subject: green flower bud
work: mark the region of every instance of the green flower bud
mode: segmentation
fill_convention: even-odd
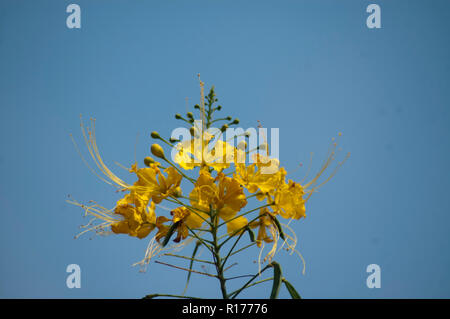
[[[180,119],[183,117],[181,115],[177,113],[176,115],[175,113],[175,117],[176,119]]]
[[[226,124],[225,124],[221,127],[221,131],[223,132],[226,131],[226,130],[229,126]]]
[[[231,123],[234,124],[239,124],[239,122],[240,122],[238,118],[235,118],[233,122]]]
[[[230,116],[226,117],[226,120],[231,120],[232,118],[233,117]]]
[[[149,165],[155,163],[155,160],[151,157],[149,156],[144,158],[144,164],[147,166],[151,166]]]
[[[192,112],[188,112],[187,115],[188,118],[193,118],[193,113]]]
[[[182,195],[182,191],[180,186],[179,186],[175,188],[173,195],[176,197],[181,197]]]
[[[159,158],[160,158],[164,159],[165,157],[164,151],[162,147],[158,144],[152,144],[151,147],[151,153],[155,156]]]
[[[151,137],[155,139],[159,139],[160,137],[159,133],[155,131],[151,132]]]

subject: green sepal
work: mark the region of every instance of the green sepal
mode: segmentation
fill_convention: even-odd
[[[172,224],[167,234],[166,235],[162,244],[163,247],[165,247],[168,243],[171,237],[175,231],[181,221],[179,221],[177,222]]]

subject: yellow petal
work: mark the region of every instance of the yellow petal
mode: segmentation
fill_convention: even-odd
[[[240,229],[244,227],[248,224],[248,220],[244,217],[240,216],[231,220],[226,223],[227,227],[227,231],[229,236],[232,236],[240,234],[244,229],[240,230],[242,231],[236,232]]]

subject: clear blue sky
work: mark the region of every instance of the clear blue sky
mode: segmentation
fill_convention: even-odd
[[[280,127],[282,164],[291,172],[313,152],[316,169],[324,157],[331,137],[343,131],[342,147],[353,154],[335,178],[309,200],[306,219],[292,224],[299,237],[299,248],[307,262],[306,275],[300,275],[300,263],[296,257],[279,255],[285,275],[305,298],[450,298],[449,180],[450,94],[450,3],[446,1],[224,1],[220,0],[169,1],[117,0],[75,1],[0,1],[0,165],[1,237],[0,297],[135,298],[154,292],[181,293],[186,273],[153,264],[145,274],[130,265],[142,258],[147,241],[124,236],[116,236],[73,239],[84,219],[81,211],[65,202],[68,194],[79,200],[93,200],[112,206],[117,198],[112,189],[89,172],[77,154],[69,137],[70,132],[80,141],[79,114],[97,119],[98,144],[107,163],[113,167],[114,160],[129,166],[134,160],[135,141],[138,134],[137,159],[149,155],[150,131],[170,133],[177,124],[172,114],[185,111],[185,98],[198,103],[198,71],[208,86],[213,84],[226,113],[240,118],[243,128],[256,126],[259,119],[266,127]],[[217,282],[194,275],[188,294],[213,297],[219,296]],[[66,5],[78,3],[82,11],[82,28],[74,31],[66,27]],[[367,5],[374,2],[381,6],[382,29],[370,30],[365,25]],[[382,271],[382,289],[367,289],[366,284],[366,265],[378,263]],[[79,263],[82,273],[82,289],[66,288],[66,265]],[[243,297],[268,297],[270,286],[249,290]],[[246,272],[255,266],[249,262],[236,267],[236,272]],[[290,174],[293,179],[302,179],[304,168]],[[245,256],[250,261],[255,258],[256,251]]]

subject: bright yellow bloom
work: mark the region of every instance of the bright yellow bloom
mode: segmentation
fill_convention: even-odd
[[[303,197],[305,193],[303,187],[298,183],[296,183],[291,180],[289,180],[288,184],[283,184],[276,192],[274,198],[274,205],[272,206],[275,212],[279,214],[284,218],[288,218],[299,219],[306,216],[305,211],[305,201]]]
[[[266,207],[260,209],[259,217],[257,221],[251,223],[250,226],[252,228],[258,228],[258,233],[256,241],[257,246],[261,248],[263,243],[272,243],[272,246],[263,259],[263,261],[271,261],[277,252],[278,243],[280,235],[280,230],[275,222],[276,218],[276,214],[272,212]],[[284,244],[286,244],[288,249],[294,250],[296,242],[289,236],[285,234],[285,238],[290,240],[292,243],[285,241]],[[262,249],[261,249],[260,254],[261,259]],[[288,229],[290,227],[286,226]]]
[[[203,138],[195,137],[191,139],[180,143],[176,145],[178,151],[175,156],[174,161],[182,167],[183,169],[188,170],[201,166],[208,166],[213,168],[214,170],[219,171],[228,168],[233,160],[234,148],[228,143],[221,140],[214,141],[213,136],[205,132]]]
[[[259,227],[256,242],[258,247],[261,247],[263,241],[267,243],[272,243],[277,237],[277,227],[274,221],[275,215],[271,212],[265,207],[260,209],[259,218],[257,221],[251,223],[250,226],[251,228],[255,228]],[[272,235],[270,236],[266,233],[268,232]]]
[[[196,208],[200,211],[207,212],[210,210],[209,205],[214,203],[217,191],[217,186],[214,179],[207,168],[202,168],[199,173],[199,176],[189,196],[190,200],[192,206]]]
[[[181,182],[182,176],[177,172],[175,168],[171,167],[164,170],[168,177],[164,176],[156,165],[152,165],[148,167],[135,170],[138,180],[131,189],[144,198],[150,198],[158,205],[162,200],[179,192],[178,188]]]
[[[198,245],[214,246],[214,250],[218,250],[229,238],[217,237],[220,225],[226,225],[228,237],[242,234],[246,229],[253,235],[249,228],[258,229],[256,244],[259,248],[258,264],[271,261],[277,252],[282,249],[301,255],[295,248],[297,241],[297,236],[288,223],[280,223],[280,216],[286,219],[299,219],[305,216],[305,203],[314,192],[332,178],[345,159],[323,181],[321,177],[337,156],[337,141],[333,140],[326,160],[317,174],[308,183],[297,183],[291,180],[286,181],[287,172],[280,164],[279,160],[269,157],[269,147],[263,132],[264,144],[257,146],[258,153],[254,154],[255,149],[247,151],[246,137],[250,137],[250,131],[242,134],[235,131],[233,139],[245,136],[236,147],[221,139],[228,127],[239,123],[238,118],[231,122],[232,117],[213,119],[212,114],[222,108],[212,106],[216,100],[213,88],[206,97],[203,91],[203,83],[201,81],[201,103],[194,108],[201,110],[202,121],[196,121],[192,112],[186,113],[187,119],[177,113],[174,117],[190,124],[190,135],[188,140],[185,139],[172,148],[173,162],[166,157],[163,148],[158,144],[153,144],[150,149],[153,156],[162,159],[171,166],[165,169],[151,157],[146,157],[144,161],[145,167],[139,169],[135,163],[129,171],[138,178],[134,183],[127,183],[114,174],[103,162],[95,139],[95,121],[92,119],[92,129],[81,125],[83,135],[89,152],[98,169],[95,170],[82,158],[92,171],[101,179],[127,195],[118,200],[114,209],[108,209],[97,204],[82,205],[75,201],[71,202],[83,208],[86,214],[93,217],[82,232],[92,231],[127,235],[139,238],[145,238],[157,227],[156,235],[150,240],[143,260],[136,264],[147,265],[151,257],[169,248],[160,244],[161,239],[169,239],[168,231],[178,245],[171,245],[170,249],[177,249],[197,240]],[[172,217],[156,216],[155,207],[165,199],[180,206],[170,211]],[[247,204],[247,199],[252,197],[268,203],[244,213],[240,212]],[[242,237],[238,237],[225,259],[217,255],[218,251],[214,251],[214,264],[225,262]],[[199,175],[196,181],[180,170],[191,170],[199,166]],[[168,141],[153,131],[150,136],[171,145],[179,140],[172,137]],[[183,177],[194,184],[193,188],[183,192],[180,185]],[[210,242],[203,237],[204,231],[212,234],[214,242]],[[210,126],[219,121],[226,121],[219,130]],[[253,162],[247,166],[246,159],[248,154],[253,154]],[[245,216],[259,212],[259,216],[252,215],[250,224]],[[253,195],[246,197],[244,189]],[[202,228],[206,220],[208,228]],[[185,197],[182,193],[189,194],[189,198]],[[171,210],[161,205],[161,209]],[[218,271],[217,278],[223,275]],[[271,244],[266,251],[266,244]],[[266,149],[266,155],[261,154]],[[190,205],[185,202],[189,199]]]
[[[259,162],[247,166],[243,163],[235,163],[236,171],[234,174],[234,178],[251,193],[254,193],[258,191],[263,194],[273,194],[276,188],[282,183],[283,183],[286,175],[286,171],[282,168],[277,168],[274,173],[266,174],[262,171],[263,164]]]
[[[131,236],[140,238],[144,238],[154,229],[156,225],[155,204],[151,203],[150,207],[136,207],[129,204],[122,204],[124,200],[120,200],[118,205],[115,210],[115,214],[121,215],[123,218],[123,220],[111,224],[111,229],[114,233],[119,234],[127,234]]]
[[[225,220],[229,219],[235,216],[237,212],[241,210],[247,203],[246,197],[244,193],[243,189],[238,181],[232,178],[226,176],[222,173],[219,173],[216,179],[219,181],[216,198],[215,205],[215,209],[219,211],[219,216]]]
[[[226,176],[222,173],[219,173],[217,177],[213,178],[208,170],[209,169],[201,169],[199,177],[190,195],[191,205],[196,208],[202,211],[209,211],[210,206],[216,211],[218,212],[218,216],[226,222],[228,234],[231,235],[235,235],[237,230],[239,230],[247,224],[247,219],[243,217],[236,217],[236,215],[247,203],[246,197],[240,184],[237,180]]]

